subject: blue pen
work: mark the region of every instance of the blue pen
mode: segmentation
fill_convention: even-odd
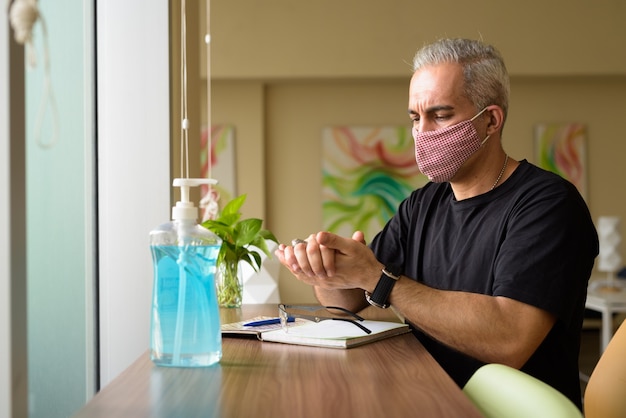
[[[248,322],[243,324],[243,326],[249,326],[254,327],[267,325],[278,324],[280,323],[280,318],[269,318],[271,319],[266,319]],[[288,322],[294,322],[295,318],[291,317],[288,317]]]

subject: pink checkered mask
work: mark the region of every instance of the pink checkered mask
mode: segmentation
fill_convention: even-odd
[[[432,131],[418,132],[414,126],[412,132],[415,143],[416,159],[419,170],[428,177],[430,181],[439,183],[451,180],[460,168],[472,154],[479,150],[489,137],[489,134],[482,142],[472,122],[488,108],[484,108],[472,118],[451,126]]]

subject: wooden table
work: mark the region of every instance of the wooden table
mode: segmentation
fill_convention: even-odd
[[[347,350],[289,345],[242,338],[223,338],[223,357],[218,366],[191,369],[156,367],[151,361],[147,352],[102,390],[74,416],[79,417],[238,417],[405,417],[412,416],[435,417],[480,417],[479,413],[458,387],[416,339],[410,333]],[[222,310],[222,323],[234,322],[260,315],[277,315],[277,305],[248,305],[238,309]],[[390,312],[373,309],[365,311],[365,316],[371,319],[380,319],[380,312]]]

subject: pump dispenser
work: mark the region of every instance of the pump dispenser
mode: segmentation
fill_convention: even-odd
[[[150,232],[150,241],[154,270],[154,282],[152,302],[151,329],[151,359],[157,366],[188,367],[198,367],[209,366],[218,362],[222,356],[219,308],[217,302],[215,282],[216,261],[221,245],[221,238],[197,223],[198,209],[189,199],[189,189],[204,184],[217,184],[213,179],[198,179],[178,178],[173,181],[173,187],[181,187],[180,199],[172,209],[172,221],[161,225]]]

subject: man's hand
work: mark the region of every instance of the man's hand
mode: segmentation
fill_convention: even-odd
[[[325,289],[348,289],[359,288],[372,291],[380,276],[380,272],[383,266],[375,257],[371,250],[365,244],[364,234],[358,231],[353,234],[352,238],[345,238],[329,232],[320,232],[311,235],[306,239],[306,243],[298,243],[294,246],[281,244],[275,253],[281,263],[286,267],[300,280],[308,284]]]

